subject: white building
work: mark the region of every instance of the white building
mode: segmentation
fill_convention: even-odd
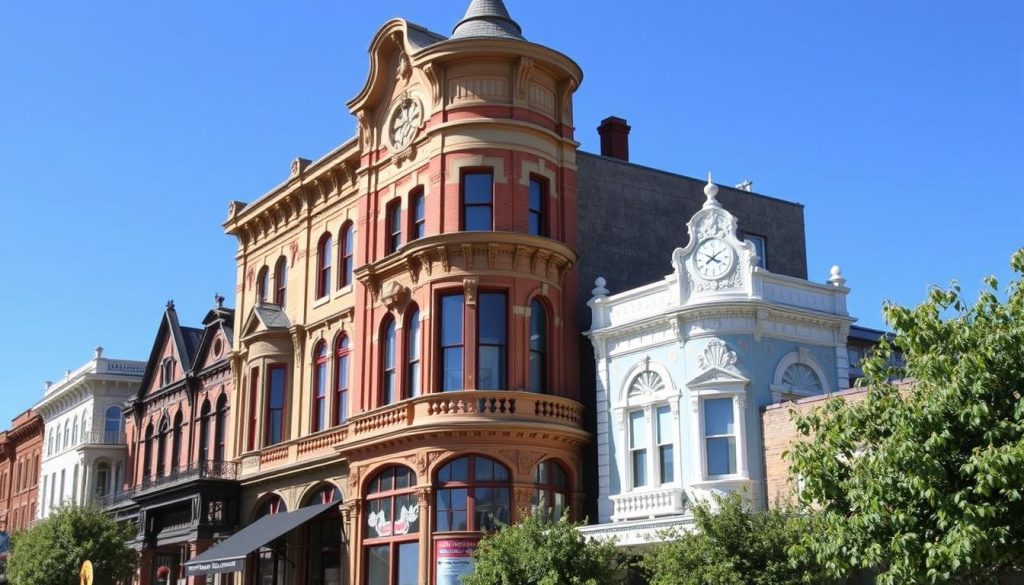
[[[141,361],[119,360],[102,357],[103,348],[97,346],[94,358],[76,370],[66,372],[64,379],[56,383],[47,382],[44,397],[34,408],[43,417],[45,435],[39,489],[38,517],[43,518],[54,508],[62,504],[85,505],[121,490],[123,483],[125,456],[126,451],[122,410],[126,401],[136,394],[146,363]]]
[[[759,412],[766,405],[788,399],[836,391],[848,385],[849,377],[846,342],[852,320],[846,309],[847,288],[837,266],[826,285],[772,273],[759,266],[755,245],[737,238],[737,219],[720,205],[709,176],[705,204],[688,222],[689,244],[671,253],[672,273],[659,282],[610,296],[603,279],[598,278],[591,301],[592,325],[588,335],[594,348],[597,371],[596,405],[599,489],[598,524],[585,529],[592,535],[615,535],[623,545],[650,541],[659,529],[691,523],[690,504],[736,490],[745,490],[752,503],[764,505],[762,446]]]

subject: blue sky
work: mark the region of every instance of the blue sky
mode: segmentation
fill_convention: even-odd
[[[44,382],[84,363],[99,343],[113,356],[146,359],[166,300],[174,298],[184,323],[198,324],[218,291],[233,299],[235,245],[220,228],[230,199],[251,201],[284,179],[293,157],[317,158],[354,134],[354,122],[344,104],[361,89],[368,67],[367,46],[381,23],[398,15],[448,35],[469,0],[376,0],[372,2],[57,2],[42,0],[6,4],[0,25],[0,259],[7,268],[0,292],[0,421],[8,420],[40,399]],[[1024,241],[1024,42],[1019,31],[1024,5],[1014,0],[929,2],[677,2],[586,0],[506,0],[528,39],[551,46],[578,60],[586,75],[576,98],[577,137],[586,151],[598,151],[596,125],[607,115],[625,116],[632,126],[631,155],[633,162],[700,177],[710,169],[721,184],[752,179],[757,192],[805,203],[810,278],[824,282],[833,263],[840,264],[852,290],[849,307],[863,325],[881,327],[880,305],[885,298],[909,305],[922,300],[929,284],[959,279],[972,299],[984,274],[1009,278],[1008,258]]]

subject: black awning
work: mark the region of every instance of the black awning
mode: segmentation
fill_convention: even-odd
[[[241,571],[244,567],[244,562],[247,555],[269,542],[283,535],[329,509],[338,506],[339,502],[308,506],[292,512],[282,513],[265,516],[208,550],[185,563],[187,576]]]

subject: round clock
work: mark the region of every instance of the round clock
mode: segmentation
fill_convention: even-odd
[[[697,248],[694,259],[694,264],[699,275],[707,279],[714,280],[725,276],[732,267],[735,257],[732,248],[719,238],[711,238],[701,243]]]
[[[422,108],[417,100],[410,98],[401,101],[394,109],[390,117],[389,130],[391,142],[395,150],[402,150],[409,146],[419,129],[422,119]]]

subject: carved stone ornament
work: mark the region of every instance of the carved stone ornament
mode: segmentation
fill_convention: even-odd
[[[479,281],[479,279],[475,277],[470,277],[463,280],[464,287],[465,301],[466,305],[476,305],[477,301],[477,292]]]
[[[392,281],[388,287],[387,292],[383,294],[382,301],[389,310],[395,310],[403,305],[409,296],[409,289],[397,282]]]
[[[698,225],[698,238],[702,240],[710,238],[724,238],[733,234],[730,218],[722,212],[710,211],[700,221]]]
[[[419,101],[413,97],[407,95],[396,104],[388,118],[388,137],[393,151],[397,153],[406,149],[411,145],[423,122],[423,108]]]
[[[734,365],[737,361],[737,354],[733,351],[729,350],[728,345],[724,342],[720,340],[712,340],[708,344],[702,354],[698,358],[698,365],[703,371],[713,367],[720,368],[725,368]]]

